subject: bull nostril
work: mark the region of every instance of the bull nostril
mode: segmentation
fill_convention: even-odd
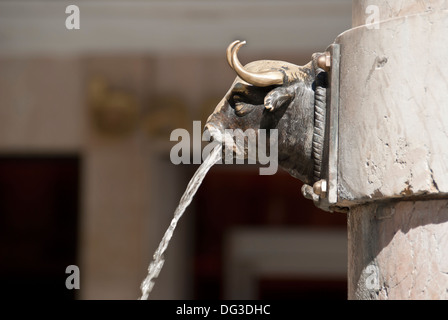
[[[204,138],[205,136],[206,141],[212,142],[214,141],[214,137],[211,135],[210,130],[207,129],[209,128],[205,128],[204,132],[203,133]]]
[[[213,141],[213,136],[211,135],[211,131],[209,126],[207,123],[204,128],[203,135],[205,137],[208,139],[210,140],[208,141]]]
[[[215,126],[215,125],[209,123],[205,125],[203,135],[205,137],[211,142],[215,141],[219,142],[222,141],[222,131]]]

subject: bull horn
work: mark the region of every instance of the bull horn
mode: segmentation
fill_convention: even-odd
[[[227,61],[231,68],[233,69],[232,56],[232,52],[235,45],[241,41],[237,40],[236,40],[229,45],[226,50],[226,55]]]
[[[257,72],[251,72],[246,70],[242,65],[238,59],[237,54],[239,50],[246,42],[236,41],[230,44],[226,51],[227,53],[227,59],[229,64],[235,71],[240,78],[246,82],[255,86],[264,87],[272,85],[280,85],[284,83],[284,77],[283,73],[279,71]]]

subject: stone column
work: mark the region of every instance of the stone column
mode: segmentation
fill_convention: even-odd
[[[337,179],[337,207],[348,207],[348,239],[349,243],[348,280],[349,299],[448,299],[448,73],[447,56],[448,14],[446,1],[390,0],[361,0],[353,2],[353,28],[338,36],[335,42],[340,45],[340,80]]]

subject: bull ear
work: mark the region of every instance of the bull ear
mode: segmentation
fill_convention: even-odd
[[[295,95],[294,91],[292,89],[291,91],[289,87],[278,87],[272,90],[265,96],[264,103],[265,108],[271,112],[279,108],[285,104],[290,102],[294,99]]]

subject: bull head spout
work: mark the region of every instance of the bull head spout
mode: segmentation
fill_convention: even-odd
[[[227,60],[232,69],[238,74],[230,89],[209,117],[205,126],[213,138],[219,139],[226,129],[239,129],[243,130],[252,129],[256,132],[260,129],[278,129],[278,164],[293,176],[307,183],[313,183],[313,169],[312,146],[314,123],[314,86],[317,73],[316,60],[319,54],[313,55],[313,60],[304,66],[298,66],[287,62],[270,60],[264,60],[252,62],[243,67],[237,56],[239,50],[246,42],[234,41],[227,49]]]

